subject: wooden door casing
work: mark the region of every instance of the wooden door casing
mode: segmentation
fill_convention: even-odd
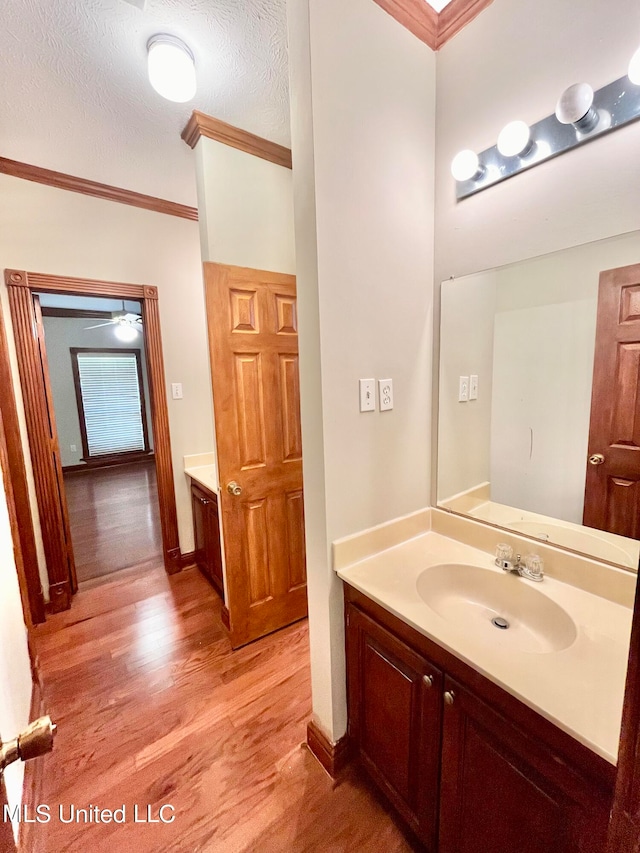
[[[204,265],[213,393],[221,487],[221,508],[224,533],[228,600],[232,646],[237,647],[307,615],[302,474],[302,449],[299,406],[298,348],[295,280],[294,276],[208,263]],[[234,497],[226,489],[231,481],[241,486],[242,494]]]
[[[347,640],[349,699],[349,739],[357,745],[360,758],[369,773],[430,851],[437,851],[437,833],[443,676],[439,669],[400,640],[357,609],[349,606],[347,612]]]
[[[443,721],[439,853],[587,853],[602,853],[606,840],[609,801],[595,799],[585,793],[584,781],[539,743],[534,731],[528,736],[447,675],[444,689],[453,696],[453,703],[444,705]]]
[[[600,278],[588,455],[602,454],[604,461],[601,465],[587,464],[583,523],[587,526],[604,530],[631,538],[640,539],[640,264],[601,272]]]

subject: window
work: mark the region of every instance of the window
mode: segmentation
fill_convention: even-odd
[[[130,453],[148,452],[149,449],[141,365],[140,351],[136,349],[101,349],[71,348],[71,354],[83,447],[83,460]]]

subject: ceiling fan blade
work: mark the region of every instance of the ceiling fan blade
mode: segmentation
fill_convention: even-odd
[[[84,330],[90,330],[107,326],[113,324],[113,321],[107,321],[107,322],[99,324],[89,327],[85,327]]]

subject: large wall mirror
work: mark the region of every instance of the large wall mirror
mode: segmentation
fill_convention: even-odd
[[[636,571],[640,545],[640,231],[626,234],[442,283],[438,461],[438,506]]]

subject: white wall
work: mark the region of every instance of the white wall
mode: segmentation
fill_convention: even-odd
[[[438,500],[442,501],[490,480],[489,446],[491,433],[495,299],[496,295],[496,274],[492,271],[443,283],[441,290],[441,324],[439,420],[438,425],[439,446],[438,461]],[[472,374],[478,375],[478,399],[459,402],[459,378]]]
[[[458,276],[640,228],[640,207],[637,188],[640,184],[640,124],[634,123],[457,203],[450,162],[459,149],[471,148],[479,152],[495,144],[500,128],[517,117],[531,124],[554,112],[558,96],[569,84],[585,80],[596,89],[624,75],[640,36],[640,8],[636,0],[537,0],[496,0],[438,52],[437,73],[436,244],[436,281],[443,281],[451,275]]]
[[[5,493],[3,487],[0,491],[0,589],[2,593],[0,597],[0,736],[7,740],[16,736],[28,725],[31,699],[32,684],[26,632],[23,616]],[[9,804],[12,808],[21,803],[24,766],[22,762],[16,762],[5,770],[5,779]]]
[[[327,733],[336,740],[346,728],[343,618],[341,585],[330,567],[330,543],[337,538],[418,509],[429,503],[431,350],[432,346],[433,190],[435,55],[370,0],[289,0],[289,27],[301,369],[301,394],[313,700],[314,713]],[[358,410],[358,377],[394,378],[395,406],[392,412],[360,414]]]
[[[295,249],[294,242],[292,170],[207,138],[201,138],[196,147],[195,154],[202,251],[202,260],[290,274],[295,274]]]
[[[193,532],[188,484],[183,472],[182,455],[212,451],[213,441],[210,376],[201,267],[198,223],[0,175],[0,268],[16,268],[45,273],[153,285],[158,287],[166,382],[183,382],[184,399],[168,402],[181,550],[185,552],[193,550]],[[22,408],[6,287],[0,284],[0,296],[10,344],[15,385],[18,389],[18,406]],[[33,496],[33,479],[27,453],[28,478]],[[22,431],[26,448],[26,432],[21,411]],[[38,525],[37,531],[42,568],[42,551]]]
[[[92,329],[86,327],[105,321],[70,317],[56,317],[44,316],[43,320],[51,386],[62,466],[82,464],[83,451],[80,424],[70,351],[71,347],[81,347],[119,349],[137,349],[140,353],[149,445],[153,449],[153,437],[146,360],[142,335],[132,342],[125,342],[116,337],[113,325]],[[71,451],[71,445],[76,447],[76,451]]]

